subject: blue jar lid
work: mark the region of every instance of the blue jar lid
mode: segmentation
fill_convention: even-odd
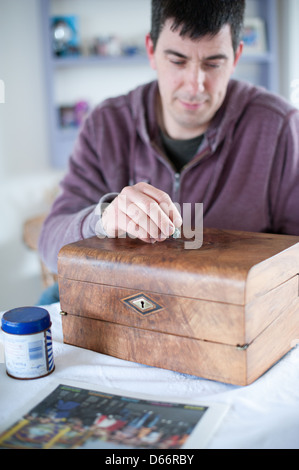
[[[11,310],[5,313],[2,318],[2,330],[7,333],[11,334],[20,335],[32,334],[40,332],[50,328],[51,324],[50,316],[47,310],[39,307],[19,307]]]

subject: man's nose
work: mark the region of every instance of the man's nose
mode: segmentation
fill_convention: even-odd
[[[190,69],[187,74],[186,81],[188,88],[192,93],[193,94],[201,93],[204,91],[205,87],[205,74],[203,70],[199,67],[195,66],[191,68]]]

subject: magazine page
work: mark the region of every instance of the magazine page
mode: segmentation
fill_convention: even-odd
[[[36,402],[29,404],[26,410],[19,411],[17,416],[12,417],[11,422],[0,426],[0,449],[170,449],[198,449],[206,448],[213,434],[216,430],[228,409],[227,405],[210,405],[191,403],[178,403],[170,401],[160,401],[155,398],[146,396],[133,396],[129,394],[103,388],[99,389],[92,385],[72,382],[58,383],[54,382]]]

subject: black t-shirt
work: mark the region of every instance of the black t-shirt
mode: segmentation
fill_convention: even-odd
[[[177,170],[180,171],[187,163],[191,161],[196,154],[202,141],[204,136],[203,134],[194,138],[186,140],[179,140],[173,139],[166,135],[160,130],[160,135],[164,150],[169,159],[171,160]]]

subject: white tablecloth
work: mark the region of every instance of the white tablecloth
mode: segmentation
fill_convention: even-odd
[[[73,380],[94,385],[98,388],[102,386],[130,393],[153,395],[157,399],[172,399],[185,402],[189,400],[211,404],[216,403],[230,404],[230,408],[211,441],[209,447],[215,449],[256,449],[299,449],[299,347],[295,348],[258,380],[248,387],[237,387],[165,370],[140,365],[64,344],[63,339],[59,303],[47,307],[51,317],[54,355],[55,359],[55,371],[50,376],[36,380],[24,381],[15,380],[7,376],[4,364],[0,364],[0,423],[7,421],[17,408],[22,408],[34,397],[38,399],[39,392],[49,385],[53,379],[60,382]],[[3,339],[0,332],[0,343]]]

